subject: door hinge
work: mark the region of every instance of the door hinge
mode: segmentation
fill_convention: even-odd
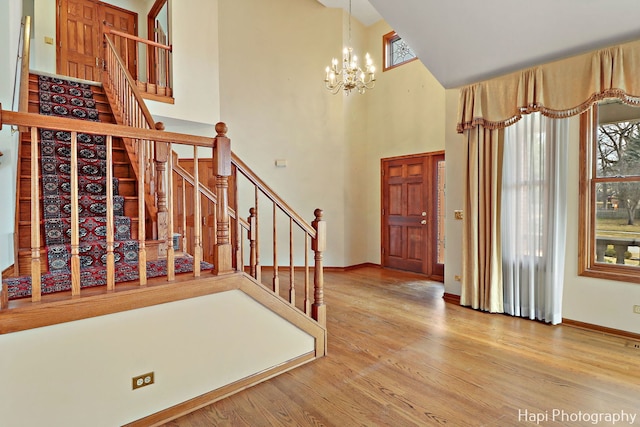
[[[382,212],[383,217],[385,214],[385,210],[383,207]]]

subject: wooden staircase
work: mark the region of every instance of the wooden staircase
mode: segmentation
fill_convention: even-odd
[[[18,158],[17,203],[15,243],[16,255],[13,276],[31,275],[31,234],[32,230],[31,213],[31,155],[30,151],[31,137],[30,132],[21,132]],[[113,149],[114,175],[118,180],[119,194],[124,197],[124,214],[131,218],[131,239],[137,239],[138,221],[138,212],[137,181],[135,172],[122,139],[117,137],[113,141]],[[116,120],[106,95],[102,86],[92,86],[93,95],[99,115],[99,122],[104,123],[116,124]],[[40,102],[38,90],[38,75],[29,74],[29,97],[28,112],[40,115]],[[41,243],[41,260],[46,258],[46,247],[43,239]],[[39,223],[41,235],[44,235],[44,224],[42,220],[42,203],[40,203],[41,218]],[[41,265],[41,273],[46,272],[48,264],[44,261]],[[38,186],[43,178],[40,174]],[[40,151],[40,140],[38,140],[38,146]]]

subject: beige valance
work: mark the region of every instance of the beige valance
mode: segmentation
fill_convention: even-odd
[[[457,130],[460,133],[479,125],[489,129],[498,129],[506,127],[518,121],[522,115],[538,111],[543,115],[555,118],[563,118],[582,113],[598,100],[613,97],[621,99],[625,103],[640,105],[640,40],[557,61],[506,75],[462,88],[460,94]]]

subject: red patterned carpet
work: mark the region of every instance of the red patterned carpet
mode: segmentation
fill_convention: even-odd
[[[70,183],[71,133],[44,129],[40,132],[42,188],[42,200],[48,272],[42,275],[42,294],[71,289],[70,267],[71,203]],[[79,225],[80,239],[81,287],[106,285],[106,157],[105,136],[79,133],[78,138]],[[99,121],[99,116],[91,85],[45,76],[38,76],[40,114],[84,120]],[[124,198],[118,194],[118,180],[114,177],[114,252],[116,264],[116,282],[138,280],[138,241],[131,239],[131,218],[124,216]],[[6,278],[10,299],[31,296],[31,277],[26,277]],[[152,277],[166,275],[166,260],[147,262],[147,276]],[[176,259],[176,273],[192,272],[192,260],[189,256]],[[202,263],[202,270],[213,268],[209,263]]]

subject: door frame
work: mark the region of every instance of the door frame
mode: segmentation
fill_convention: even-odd
[[[389,243],[387,238],[384,208],[385,176],[384,177],[385,163],[390,161],[421,158],[429,162],[431,173],[429,185],[424,185],[425,198],[434,204],[437,200],[437,179],[434,179],[438,171],[432,169],[432,160],[437,157],[445,157],[445,150],[436,151],[391,157],[381,158],[380,163],[380,201],[381,205],[380,212],[381,252],[381,266],[386,269],[384,249],[389,247]],[[436,268],[436,254],[433,249],[437,244],[437,221],[429,221],[429,230],[428,234],[432,239],[426,239],[425,244],[425,260],[423,263],[423,272],[418,274],[424,274],[432,280],[444,282],[444,263],[442,268]],[[433,216],[437,217],[437,212],[434,211]],[[433,239],[436,239],[435,245]]]

